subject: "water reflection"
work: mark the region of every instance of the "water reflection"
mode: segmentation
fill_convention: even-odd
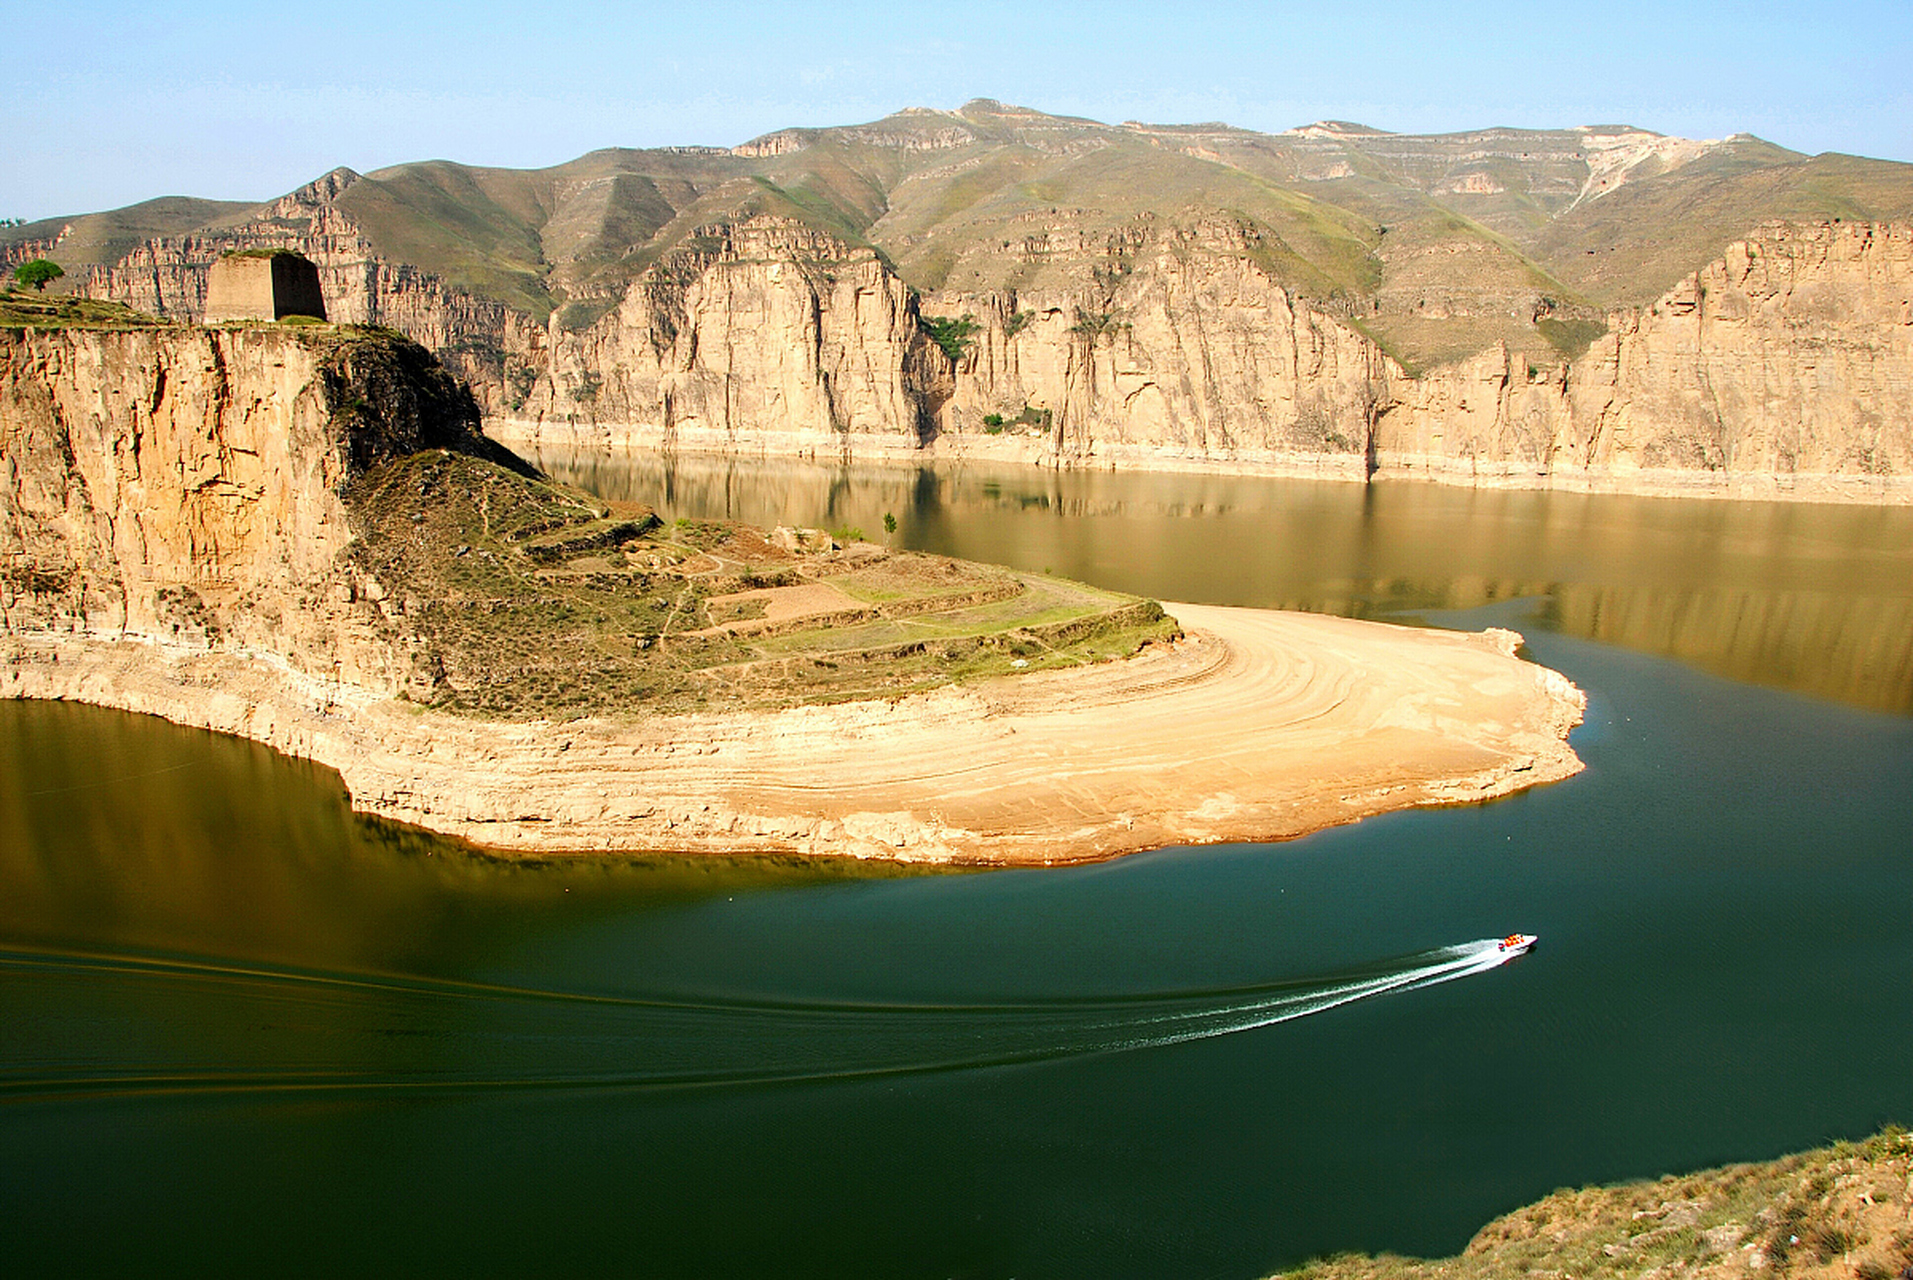
[[[1464,609],[1524,596],[1542,597],[1539,625],[1680,660],[1718,674],[1878,709],[1913,713],[1913,509],[1478,490],[1414,483],[1374,485],[1204,475],[1066,472],[969,464],[922,466],[841,465],[790,460],[542,452],[537,465],[606,498],[646,502],[668,515],[860,530],[880,538],[886,512],[898,518],[897,545],[1010,564],[1158,597],[1371,617],[1417,609]]]
[[[0,701],[0,939],[26,947],[215,957],[351,973],[464,974],[492,954],[554,925],[767,887],[897,873],[894,868],[767,859],[502,860],[443,837],[353,813],[336,773],[244,740],[64,703]]]

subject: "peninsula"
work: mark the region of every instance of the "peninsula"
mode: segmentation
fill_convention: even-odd
[[[160,324],[103,304],[15,300],[0,337],[0,445],[7,459],[0,530],[0,694],[89,701],[252,738],[338,769],[357,808],[514,853],[753,851],[959,863],[1052,863],[1093,859],[1174,843],[1280,838],[1398,808],[1482,800],[1577,772],[1566,738],[1583,700],[1562,676],[1516,658],[1512,632],[1461,635],[1302,615],[1153,603],[1050,578],[890,549],[842,532],[660,522],[647,508],[615,508],[552,482],[480,433],[473,395],[421,347],[389,331],[302,321],[207,328]]]

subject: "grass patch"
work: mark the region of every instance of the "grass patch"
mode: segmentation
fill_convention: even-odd
[[[648,714],[706,709],[769,709],[804,703],[895,696],[960,680],[1110,659],[1177,632],[1156,604],[1053,579],[1035,580],[995,567],[863,544],[800,554],[774,546],[755,528],[715,521],[659,522],[647,509],[611,510],[576,491],[454,450],[429,450],[369,467],[345,494],[358,536],[332,589],[414,664],[409,697],[457,713],[507,720]],[[768,598],[727,598],[752,590],[802,587],[829,583],[861,606],[807,623],[802,617],[767,622]]]
[[[0,292],[0,328],[69,328],[111,330],[126,330],[175,327],[171,322],[132,309],[120,303],[66,296],[48,298],[21,292]]]

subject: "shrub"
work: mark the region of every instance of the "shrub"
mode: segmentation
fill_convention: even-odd
[[[921,323],[932,339],[939,345],[952,361],[960,361],[973,343],[973,336],[981,327],[972,315],[966,314],[958,318],[926,316],[921,317]]]
[[[43,291],[47,283],[64,276],[65,272],[57,263],[46,259],[37,259],[21,264],[15,268],[14,277],[21,285],[34,287],[37,291]]]
[[[1076,322],[1070,327],[1069,332],[1084,337],[1092,345],[1106,336],[1113,336],[1116,332],[1130,327],[1127,322],[1122,321],[1116,312],[1089,312],[1077,307],[1075,312]]]

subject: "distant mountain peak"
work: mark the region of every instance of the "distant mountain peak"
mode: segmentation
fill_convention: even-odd
[[[1351,137],[1378,137],[1393,136],[1390,131],[1379,129],[1353,122],[1334,120],[1324,120],[1285,131],[1284,136],[1340,138]]]

